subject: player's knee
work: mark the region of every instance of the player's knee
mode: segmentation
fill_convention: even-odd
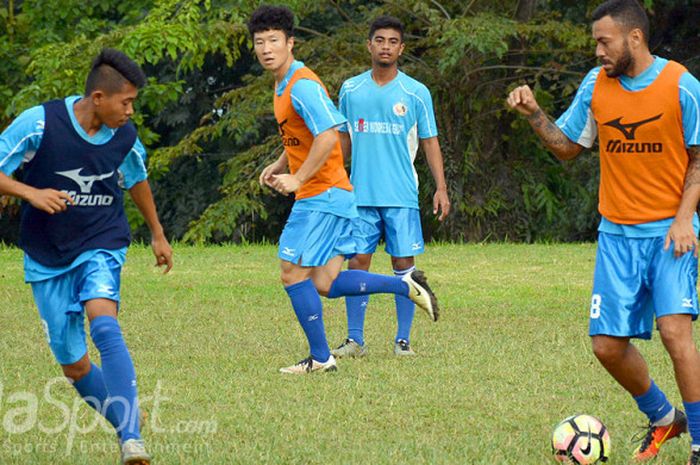
[[[592,350],[597,359],[604,365],[614,364],[623,359],[625,347],[616,342],[614,342],[606,338],[594,337],[592,339]]]
[[[76,363],[68,365],[62,365],[62,369],[65,377],[70,379],[74,381],[78,381],[84,377],[89,373],[91,369],[91,365],[89,360],[82,360]]]
[[[664,345],[671,358],[675,360],[682,358],[697,351],[692,338],[692,330],[684,326],[665,324],[663,324],[659,326],[659,332]]]
[[[369,269],[371,264],[372,254],[357,254],[349,261],[348,266],[349,269],[365,270],[365,271]]]

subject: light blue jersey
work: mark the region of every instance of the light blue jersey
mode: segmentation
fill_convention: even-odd
[[[302,117],[307,127],[314,137],[330,128],[339,127],[346,122],[345,117],[339,113],[334,104],[330,99],[323,88],[318,82],[307,79],[300,79],[294,85],[290,93],[293,107],[297,114]],[[277,96],[281,96],[287,86],[289,81],[297,70],[305,66],[303,62],[295,60],[283,79],[278,85],[276,89]]]
[[[582,82],[570,107],[557,119],[556,124],[570,140],[586,148],[591,148],[597,137],[597,126],[591,108],[592,95],[599,72],[604,72],[601,67],[596,67],[589,72]],[[685,146],[688,147],[700,145],[700,82],[691,74],[687,72],[681,76],[679,83],[679,97],[682,114],[682,120]],[[674,219],[666,219],[655,222],[633,225],[620,225],[603,218],[598,230],[606,233],[638,238],[664,236]],[[639,75],[634,77],[623,75],[619,77],[619,82],[625,90],[633,92],[642,90],[651,85],[669,61],[656,56],[652,65]],[[700,223],[696,214],[694,220],[694,228],[697,234]]]
[[[20,114],[0,136],[0,171],[9,176],[13,174],[21,165],[31,161],[35,155],[41,143],[44,132],[45,118],[44,108],[40,105],[29,109]],[[137,137],[132,149],[127,156],[119,169],[122,187],[129,189],[138,183],[147,179],[147,173],[145,165],[146,153],[143,145]],[[46,267],[25,254],[24,259],[25,281],[30,282],[38,282],[58,276],[79,266],[89,260],[99,250],[89,250],[80,255],[69,265],[65,267],[55,268]],[[82,96],[70,96],[65,99],[67,110],[74,128],[79,135],[86,141],[95,145],[101,145],[107,143],[117,130],[104,126],[93,136],[89,136],[77,121],[73,108],[74,103],[79,100]],[[120,263],[124,263],[125,248],[113,251],[107,251]]]
[[[345,81],[339,93],[339,110],[348,119],[348,127],[339,130],[349,132],[352,143],[351,182],[356,189],[357,206],[418,208],[418,177],[413,165],[420,140],[438,136],[431,95],[426,86],[400,71],[392,81],[382,86],[376,84],[369,70]]]

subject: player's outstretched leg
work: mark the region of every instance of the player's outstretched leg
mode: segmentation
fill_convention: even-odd
[[[345,296],[384,293],[390,293],[407,296],[427,313],[433,321],[437,321],[439,311],[437,299],[427,283],[427,279],[422,271],[416,270],[406,275],[401,278],[371,273],[359,270],[347,270],[339,273],[337,277],[332,283],[326,297],[336,298]]]

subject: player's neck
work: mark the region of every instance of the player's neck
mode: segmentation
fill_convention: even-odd
[[[398,74],[398,69],[396,65],[389,67],[373,66],[372,71],[372,78],[378,86],[382,86],[392,81]]]
[[[102,123],[97,116],[94,110],[92,103],[87,97],[83,97],[73,104],[73,109],[76,119],[79,124],[90,137],[94,135],[102,128]]]
[[[273,72],[275,78],[275,82],[276,86],[282,81],[291,67],[294,61],[294,57],[290,53],[289,57],[285,63]]]
[[[648,69],[653,63],[655,59],[653,55],[648,51],[647,51],[640,57],[634,60],[634,66],[629,69],[625,74],[632,78],[638,76]]]

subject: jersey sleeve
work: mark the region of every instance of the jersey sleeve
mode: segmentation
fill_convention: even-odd
[[[570,107],[557,119],[556,124],[570,140],[586,148],[591,148],[593,145],[597,136],[597,129],[591,108],[592,95],[598,75],[600,71],[600,66],[590,71],[579,86],[575,97]]]
[[[145,163],[146,159],[146,152],[144,147],[140,140],[137,138],[134,145],[125,158],[119,168],[120,184],[122,188],[129,189],[138,183],[147,179],[147,172]]]
[[[294,109],[303,119],[314,137],[328,129],[340,126],[346,122],[346,118],[335,108],[335,106],[319,83],[308,79],[301,79],[293,85],[291,92],[291,98]]]
[[[432,99],[430,92],[426,86],[420,85],[416,90],[415,96],[416,102],[418,137],[421,139],[426,139],[438,136],[438,134]]]
[[[684,73],[681,77],[679,83],[681,111],[682,111],[682,119],[685,143],[686,147],[695,146],[700,145],[700,83],[691,73]]]
[[[44,134],[45,118],[45,112],[43,106],[36,106],[22,112],[0,135],[0,171],[9,177],[15,171],[24,163],[30,161],[34,156],[40,145]]]
[[[348,81],[345,81],[341,87],[339,94],[338,107],[340,114],[348,121],[348,116],[347,100],[346,85]],[[337,127],[338,131],[343,132],[349,132],[348,124],[344,124]]]

